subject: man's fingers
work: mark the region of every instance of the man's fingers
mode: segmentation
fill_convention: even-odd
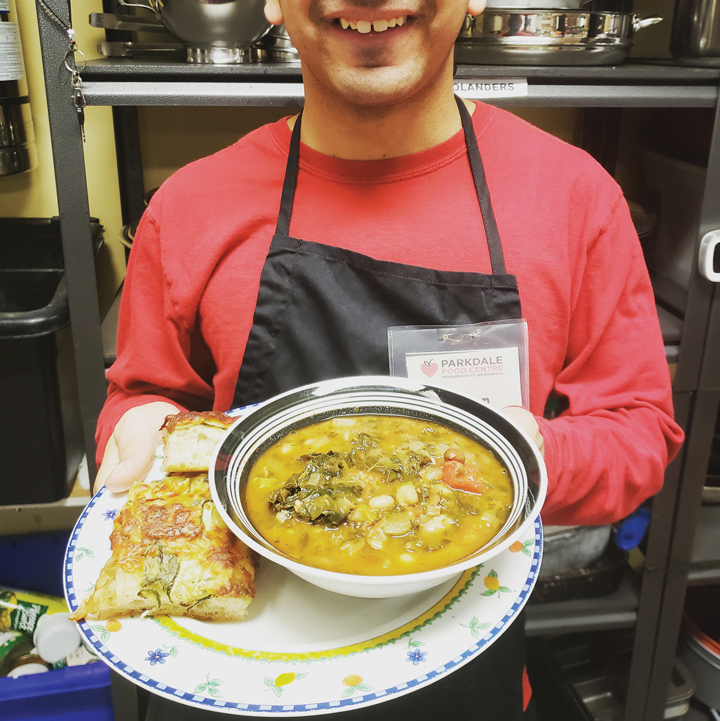
[[[93,489],[96,494],[105,484],[107,478],[114,470],[120,461],[118,448],[113,434],[111,435],[106,446],[102,461],[97,473]]]
[[[129,409],[117,423],[105,450],[95,485],[97,491],[103,484],[112,492],[122,492],[128,490],[132,484],[143,479],[153,462],[157,448],[161,441],[161,427],[166,417],[179,412],[178,408],[172,404],[160,400]]]
[[[137,481],[141,480],[147,473],[154,459],[154,447],[151,451],[137,451],[120,461],[106,478],[105,483],[108,490],[115,492],[123,492],[127,490]]]
[[[109,439],[100,468],[99,467],[94,487],[96,493],[104,484],[111,492],[123,492],[129,489],[132,484],[144,477],[152,464],[155,455],[156,445],[144,443],[133,446],[119,447],[114,434]]]
[[[101,465],[98,471],[93,491],[97,492],[104,484],[111,492],[124,492],[137,480],[142,479],[149,469],[153,461],[155,453],[155,447],[146,444],[139,448],[131,449],[120,449],[113,433],[108,441]]]

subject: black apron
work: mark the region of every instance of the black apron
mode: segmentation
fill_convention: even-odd
[[[458,100],[469,158],[486,235],[493,271],[490,275],[465,272],[440,271],[385,261],[328,245],[292,238],[289,233],[298,171],[301,115],[297,120],[292,134],[276,230],[262,271],[256,308],[236,387],[234,407],[256,403],[292,388],[336,377],[389,373],[387,329],[392,326],[417,325],[455,325],[522,318],[516,277],[506,273],[502,248],[470,115],[462,102]]]
[[[391,326],[464,324],[522,318],[516,277],[506,273],[501,245],[470,114],[458,98],[468,154],[491,259],[492,274],[440,271],[380,260],[332,246],[293,238],[289,234],[299,163],[301,115],[293,128],[276,230],[263,268],[253,324],[239,373],[234,400],[235,408],[259,401],[301,385],[348,375],[389,374],[387,329]],[[523,714],[524,620],[521,615],[490,648],[471,662],[429,686],[399,698],[370,707],[322,716],[343,721],[395,721],[400,718],[425,721],[477,719],[491,721],[529,721],[533,716],[532,706]],[[155,712],[147,717],[158,721],[178,718],[179,707],[161,714],[157,697],[151,703]],[[182,709],[182,719],[211,718],[198,710]]]

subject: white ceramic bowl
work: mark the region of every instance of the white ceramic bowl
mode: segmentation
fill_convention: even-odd
[[[376,376],[364,376],[327,381],[302,387],[274,397],[245,414],[228,430],[216,449],[210,468],[210,484],[213,498],[220,514],[233,532],[265,559],[279,564],[307,581],[325,589],[349,596],[379,598],[407,595],[431,588],[451,579],[502,552],[527,532],[540,511],[546,494],[547,476],[542,458],[536,446],[521,428],[497,409],[471,397],[451,390],[403,378]],[[244,505],[244,487],[251,467],[262,452],[293,429],[340,415],[400,415],[422,418],[448,426],[488,446],[507,466],[514,488],[514,501],[509,518],[494,539],[475,553],[459,562],[431,571],[388,576],[353,575],[319,569],[290,558],[269,544],[251,524]]]

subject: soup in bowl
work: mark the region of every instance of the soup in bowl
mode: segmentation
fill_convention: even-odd
[[[409,594],[441,584],[507,548],[533,525],[545,495],[546,477],[542,458],[533,443],[515,423],[491,406],[457,392],[400,378],[362,377],[317,383],[277,396],[241,417],[226,433],[216,450],[211,470],[211,488],[217,507],[229,527],[255,551],[320,587],[353,596],[385,597]]]
[[[512,509],[513,487],[506,468],[487,447],[446,426],[422,419],[390,415],[342,415],[293,430],[262,453],[251,469],[245,487],[245,505],[251,525],[278,551],[300,563],[340,573],[375,575],[392,575],[432,570],[463,560],[492,540],[508,518]]]

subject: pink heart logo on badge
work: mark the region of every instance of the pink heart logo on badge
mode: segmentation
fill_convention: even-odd
[[[424,361],[421,366],[422,372],[428,377],[432,377],[437,371],[439,367],[437,363],[434,362]]]

